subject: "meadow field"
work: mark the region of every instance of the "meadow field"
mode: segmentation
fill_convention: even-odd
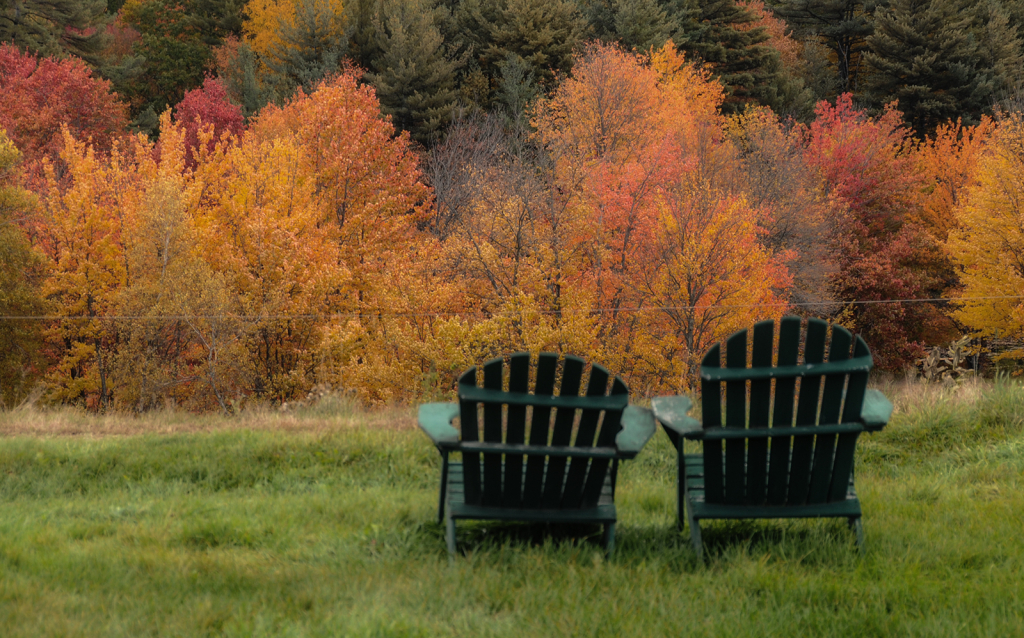
[[[416,430],[413,407],[367,411],[334,396],[291,411],[249,410],[233,418],[161,411],[141,418],[25,407],[0,413],[0,633],[4,636],[692,636],[1009,636],[1024,633],[1024,386],[1004,379],[946,389],[907,382],[883,386],[897,410],[886,430],[860,439],[856,472],[864,513],[867,552],[861,557],[845,524],[838,521],[710,522],[703,528],[709,559],[698,563],[685,533],[675,530],[674,456],[662,432],[620,473],[618,545],[612,561],[603,558],[599,528],[460,524],[460,556],[450,565],[435,514],[439,458],[427,438]]]

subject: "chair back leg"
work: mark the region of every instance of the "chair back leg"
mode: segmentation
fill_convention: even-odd
[[[604,542],[606,553],[606,558],[610,559],[614,553],[615,541],[615,522],[604,523]]]
[[[703,547],[700,528],[698,519],[693,518],[691,507],[686,507],[687,522],[689,526],[692,545],[699,561],[703,561]]]
[[[865,553],[864,535],[861,516],[849,518],[849,524],[851,528],[855,533],[856,537],[856,542],[861,555],[862,557]]]
[[[454,562],[456,551],[456,526],[455,521],[449,514],[446,521],[446,541],[449,557],[449,562]]]

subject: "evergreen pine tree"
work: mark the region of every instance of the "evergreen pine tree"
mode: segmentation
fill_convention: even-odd
[[[797,36],[815,39],[832,51],[836,58],[836,71],[840,93],[854,91],[862,69],[862,56],[867,47],[866,40],[873,32],[872,16],[877,0],[777,0],[773,11],[791,26]]]
[[[891,0],[889,6],[878,10],[875,15],[875,33],[866,40],[870,50],[864,57],[874,73],[867,80],[867,95],[878,107],[897,99],[901,110],[918,134],[930,133],[938,124],[950,119],[962,118],[973,124],[992,103],[993,69],[985,66],[976,39],[970,36],[970,28],[974,17],[969,8],[951,0]]]
[[[480,106],[490,106],[501,78],[501,66],[511,53],[516,55],[528,64],[539,85],[546,89],[552,88],[557,74],[566,72],[571,68],[573,51],[586,33],[587,25],[574,0],[464,0],[454,8],[456,44],[470,51],[475,64],[466,69],[471,72],[477,69],[485,80],[487,95]]]
[[[673,22],[657,0],[580,0],[581,10],[596,35],[603,40],[618,42],[628,49],[643,51],[660,48],[672,34]]]
[[[425,144],[435,141],[449,122],[457,99],[455,88],[456,72],[464,60],[450,58],[434,19],[434,9],[430,0],[385,0],[373,20],[376,54],[370,62],[372,72],[367,74],[367,79],[374,84],[384,112],[390,115],[397,128],[409,131],[413,138]]]
[[[1021,35],[1013,25],[1009,9],[997,0],[990,0],[977,8],[976,32],[983,66],[992,70],[994,83],[993,88],[994,96],[1000,99],[1017,98],[1024,88],[1024,46]]]
[[[223,72],[227,90],[233,101],[240,105],[244,117],[247,121],[275,98],[273,88],[267,86],[261,81],[258,71],[258,56],[249,45],[243,42],[238,45],[237,52],[230,64]]]
[[[107,14],[107,0],[10,0],[0,4],[0,42],[7,42],[34,53],[50,56],[72,53],[93,64],[103,45],[103,26],[108,23],[110,18]]]
[[[771,106],[778,102],[779,84],[783,81],[778,51],[764,45],[769,36],[764,28],[742,30],[737,26],[753,22],[755,18],[750,11],[737,5],[735,0],[698,0],[692,3],[676,2],[669,5],[674,11],[673,15],[678,25],[672,40],[685,52],[696,55],[722,83],[730,94],[722,108],[733,111],[752,101]]]
[[[303,0],[296,6],[294,22],[290,24],[281,24],[279,33],[281,41],[264,61],[275,77],[277,97],[282,98],[289,96],[300,88],[309,93],[320,81],[340,71],[343,56],[347,50],[348,44],[343,24],[343,16],[337,15],[328,0]]]

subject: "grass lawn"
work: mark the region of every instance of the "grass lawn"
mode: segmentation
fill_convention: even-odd
[[[856,481],[863,504],[867,554],[860,558],[845,523],[837,521],[709,522],[703,526],[709,560],[698,564],[685,532],[675,531],[674,457],[662,432],[620,474],[617,551],[611,563],[602,558],[599,529],[460,523],[460,557],[450,566],[436,512],[439,458],[426,437],[415,430],[411,409],[363,413],[331,399],[287,414],[253,412],[234,419],[167,413],[140,419],[22,410],[0,413],[0,636],[341,636],[580,636],[1023,635],[1024,619],[1024,388],[1005,382],[946,390],[903,385],[886,388],[898,411],[884,432],[860,438]]]

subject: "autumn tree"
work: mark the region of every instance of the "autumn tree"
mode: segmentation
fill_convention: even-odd
[[[348,46],[347,19],[340,0],[255,0],[247,6],[247,17],[244,27],[247,43],[259,59],[265,82],[274,87],[278,99],[287,98],[298,88],[309,91],[322,80],[339,71]]]
[[[557,192],[572,193],[559,232],[565,266],[554,272],[561,287],[587,292],[601,313],[598,337],[616,368],[629,374],[634,385],[646,392],[685,388],[706,345],[765,310],[757,304],[772,305],[789,284],[785,267],[762,246],[756,212],[743,197],[716,180],[717,167],[734,154],[724,135],[726,122],[718,110],[724,99],[723,87],[689,64],[668,44],[648,62],[613,47],[593,46],[581,57],[553,97],[540,105],[535,122],[540,136],[555,162]]]
[[[934,262],[942,258],[936,245],[914,220],[917,190],[922,186],[910,149],[909,131],[902,125],[899,113],[890,107],[875,119],[854,108],[850,94],[843,94],[834,106],[824,102],[818,104],[817,117],[807,131],[806,161],[817,170],[828,194],[849,208],[831,241],[839,262],[837,272],[830,278],[835,298],[849,303],[843,321],[863,334],[882,368],[898,370],[915,356],[936,325],[942,323],[941,315],[932,304],[900,301],[937,297],[943,285],[934,272],[942,268]]]
[[[845,210],[842,203],[828,197],[806,158],[800,128],[783,122],[769,109],[761,107],[730,117],[726,130],[729,138],[738,151],[737,157],[719,171],[719,175],[732,191],[743,194],[752,208],[759,213],[758,222],[764,232],[761,239],[766,249],[784,259],[793,278],[791,297],[798,311],[815,316],[828,316],[839,311],[828,282],[838,271],[839,258],[826,238],[836,235],[842,228]]]
[[[307,12],[312,8],[315,16],[319,13],[322,22],[334,29],[335,35],[342,39],[346,21],[345,8],[340,0],[331,0],[325,4],[308,3],[303,0],[249,0],[246,5],[243,26],[246,41],[255,53],[263,59],[274,57],[275,52],[286,46],[282,36],[284,31],[295,26],[300,13]]]
[[[241,108],[230,101],[223,83],[218,79],[208,76],[202,87],[186,93],[184,99],[174,108],[174,120],[185,127],[185,141],[187,152],[187,164],[194,167],[198,156],[198,138],[199,128],[207,126],[212,127],[212,138],[205,151],[211,150],[213,142],[227,134],[236,138],[240,136],[244,126]]]
[[[403,395],[402,380],[422,374],[424,362],[410,353],[408,342],[427,318],[411,316],[433,306],[429,266],[432,249],[429,236],[418,228],[430,212],[430,195],[422,180],[416,156],[411,152],[407,134],[395,135],[394,127],[382,114],[372,88],[358,83],[358,71],[349,71],[319,85],[310,95],[300,91],[285,107],[267,107],[251,127],[243,146],[279,140],[302,150],[297,166],[309,180],[320,215],[316,222],[330,230],[336,250],[331,267],[347,273],[347,283],[329,288],[321,298],[328,300],[330,311],[351,317],[321,327],[324,379],[359,389],[362,396],[375,401]]]
[[[121,226],[123,220],[110,211],[116,207],[115,191],[110,188],[120,181],[112,178],[109,164],[86,142],[76,141],[65,128],[60,157],[67,173],[59,179],[51,166],[47,172],[46,197],[42,199],[43,212],[37,241],[48,259],[48,275],[42,286],[43,295],[53,304],[55,314],[61,318],[47,333],[47,339],[57,354],[57,361],[46,375],[54,400],[89,404],[96,407],[108,405],[111,397],[109,381],[112,327],[103,317],[113,314],[120,292],[126,284],[125,246],[122,240]],[[122,156],[116,152],[110,161],[115,165],[123,161]]]
[[[952,296],[958,308],[954,316],[978,336],[1020,339],[1024,332],[1024,279],[1023,273],[1024,237],[1021,230],[1024,217],[1022,186],[1024,179],[1024,120],[1016,112],[1000,122],[978,164],[977,181],[967,190],[967,196],[957,211],[958,228],[951,232],[947,247],[960,269],[961,289]],[[1024,351],[1017,349],[1002,355],[1018,359],[1024,356]]]
[[[75,136],[91,139],[96,148],[102,152],[110,149],[114,140],[123,133],[126,123],[126,109],[116,94],[110,93],[110,83],[95,77],[82,60],[42,58],[23,52],[12,46],[4,44],[0,46],[0,125],[23,153],[26,171],[41,175],[40,161],[44,158],[56,160],[63,144],[61,129],[65,125]]]
[[[984,118],[977,126],[968,126],[959,121],[949,122],[938,127],[933,135],[926,138],[915,149],[915,156],[924,181],[918,195],[920,201],[914,213],[915,220],[938,242],[944,243],[952,230],[957,227],[957,212],[964,204],[968,191],[977,181],[978,165],[994,125],[992,119]]]
[[[18,186],[15,168],[21,157],[20,152],[0,128],[0,354],[0,405],[10,406],[23,398],[43,372],[43,363],[40,353],[42,323],[37,319],[48,310],[39,293],[39,286],[44,275],[43,258],[30,244],[19,224],[36,205],[35,197]]]

